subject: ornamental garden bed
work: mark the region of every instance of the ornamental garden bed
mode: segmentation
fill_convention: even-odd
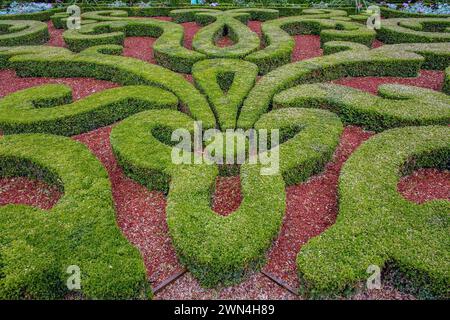
[[[317,298],[361,299],[449,299],[450,275],[449,237],[450,181],[450,17],[393,17],[389,8],[378,29],[367,28],[366,21],[371,13],[330,8],[286,7],[213,7],[116,8],[102,5],[81,10],[79,28],[71,28],[71,17],[63,7],[31,15],[0,18],[0,299],[294,299]],[[174,162],[174,132],[180,129],[195,140],[200,120],[203,133],[214,132],[215,141],[228,132],[277,132],[279,141],[256,155],[268,158],[278,153],[275,173],[263,174],[263,164],[251,162],[251,139],[243,138],[230,155],[235,162],[240,146],[247,152],[242,164],[203,163],[179,164]],[[204,157],[211,145],[208,141],[187,151],[187,160]],[[382,284],[374,290],[369,279],[379,270]],[[214,154],[215,159],[224,160],[226,155]]]

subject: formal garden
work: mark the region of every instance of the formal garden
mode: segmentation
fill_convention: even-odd
[[[38,3],[26,1],[0,1],[0,299],[292,299],[449,299],[450,289],[450,6],[445,2],[337,0],[185,1],[83,1]],[[272,135],[272,140],[253,144],[253,133]],[[180,148],[180,137],[194,141],[194,147]],[[183,163],[173,161],[184,150]],[[267,162],[276,169],[264,174]],[[244,158],[239,161],[239,150],[244,150]]]

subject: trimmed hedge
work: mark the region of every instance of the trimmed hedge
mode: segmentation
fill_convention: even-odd
[[[198,90],[181,75],[167,69],[135,59],[127,57],[108,55],[112,52],[118,53],[122,47],[112,46],[103,46],[90,48],[80,53],[75,54],[64,48],[41,46],[30,46],[26,47],[0,48],[0,69],[7,68],[14,68],[19,76],[28,77],[32,76],[47,77],[90,77],[103,80],[107,80],[126,85],[147,85],[159,87],[173,93],[180,100],[180,108],[189,113],[194,119],[202,121],[204,128],[211,128],[215,126],[215,119],[206,99]]]
[[[47,24],[39,21],[10,20],[0,20],[0,46],[10,46],[25,45],[42,44],[48,41],[50,37],[49,38],[48,28]]]
[[[186,73],[190,72],[192,65],[196,62],[205,58],[205,55],[188,49],[182,45],[184,34],[184,30],[182,26],[171,22],[148,18],[144,19],[127,18],[127,12],[123,11],[98,11],[83,13],[81,16],[90,22],[93,20],[100,20],[100,22],[84,24],[79,30],[68,30],[64,32],[63,37],[70,50],[78,52],[92,46],[107,44],[123,44],[125,36],[149,36],[158,38],[153,45],[154,56],[159,64],[174,71]]]
[[[326,108],[338,113],[345,123],[360,125],[370,130],[381,131],[385,129],[403,126],[426,125],[445,125],[450,123],[450,97],[442,93],[427,89],[417,87],[392,84],[380,85],[379,90],[379,97],[356,89],[334,84],[307,84],[294,87],[277,94],[273,101],[274,108],[294,107],[305,108]]]
[[[380,48],[371,50],[349,50],[325,56],[289,64],[279,68],[269,73],[260,80],[250,92],[243,105],[238,122],[238,128],[251,128],[261,115],[265,113],[270,109],[273,96],[277,93],[299,84],[332,80],[347,76],[397,76],[409,77],[416,76],[422,67],[435,68],[444,68],[449,65],[450,53],[450,44],[444,43],[434,44],[408,44],[384,46]]]
[[[245,98],[255,83],[258,70],[257,66],[249,62],[240,60],[224,59],[211,59],[198,62],[193,66],[192,75],[196,85],[202,93],[206,96],[215,115],[218,127],[223,130],[235,128],[240,108]]]
[[[4,15],[0,15],[0,20],[25,20],[46,21],[50,20],[50,17],[56,13],[66,9],[55,8],[49,10],[31,13],[15,14]]]
[[[192,45],[195,50],[204,54],[210,58],[242,58],[258,49],[260,45],[260,40],[257,34],[253,32],[244,24],[250,15],[243,13],[236,13],[232,15],[227,13],[221,14],[203,13],[196,15],[202,17],[209,17],[208,20],[216,19],[214,22],[199,30],[195,35],[192,42]],[[229,35],[234,42],[233,46],[219,47],[214,42],[225,35]],[[243,24],[238,18],[240,17],[245,19]]]
[[[170,178],[170,187],[166,212],[170,233],[179,258],[200,281],[204,286],[214,286],[220,283],[233,283],[241,279],[247,271],[262,265],[265,253],[270,246],[272,240],[278,233],[285,207],[284,183],[280,175],[262,176],[259,171],[259,166],[242,165],[241,170],[243,200],[239,209],[231,215],[226,217],[220,216],[213,212],[210,206],[211,191],[218,173],[217,166],[204,165],[174,165],[171,160],[171,147],[168,140],[161,140],[155,137],[155,130],[171,131],[178,128],[189,128],[192,132],[194,123],[184,114],[174,111],[165,110],[140,113],[125,120],[114,128],[111,134],[111,142],[114,152],[128,174],[148,186],[166,188]],[[171,135],[158,134],[167,138]]]
[[[62,298],[68,291],[66,284],[69,274],[65,272],[70,265],[79,266],[81,273],[81,292],[84,297],[89,299],[130,299],[151,297],[151,292],[146,277],[146,269],[138,250],[125,239],[116,223],[108,174],[100,163],[85,146],[68,138],[41,134],[13,135],[0,138],[0,177],[24,176],[42,179],[49,183],[57,185],[65,194],[52,209],[46,211],[28,206],[12,204],[0,207],[1,246],[0,253],[0,295],[1,299],[53,299]]]
[[[443,87],[442,91],[450,95],[450,65],[445,71],[445,78]]]
[[[450,17],[450,15],[434,14],[425,14],[403,11],[392,9],[385,7],[380,7],[380,9],[382,17],[387,18],[437,18],[441,18]]]
[[[320,35],[322,44],[328,41],[338,40],[345,41],[350,41],[363,44],[370,46],[376,35],[375,31],[368,29],[360,24],[355,22],[342,21],[336,20],[326,20],[326,18],[338,18],[342,17],[347,13],[337,10],[326,10],[327,12],[323,14],[281,18],[263,23],[261,28],[266,46],[261,50],[251,54],[244,59],[257,64],[260,69],[260,74],[264,74],[290,62],[292,53],[295,46],[295,40],[290,36],[301,34],[313,34]],[[305,10],[305,12],[317,12]]]
[[[304,181],[313,175],[320,172],[326,164],[330,161],[339,142],[340,136],[343,130],[343,126],[341,121],[337,115],[326,110],[295,108],[287,108],[272,111],[262,116],[255,125],[255,129],[265,129],[269,130],[278,129],[280,133],[280,171],[286,185],[292,185]]]
[[[172,93],[158,88],[146,86],[129,86],[111,89],[96,93],[71,104],[71,88],[65,85],[55,84],[49,84],[18,91],[0,100],[0,129],[4,134],[19,133],[47,133],[70,136],[78,134],[114,123],[131,115],[147,109],[160,108],[169,108],[176,109],[179,101]]]
[[[359,282],[367,280],[368,275],[365,270],[371,265],[376,265],[382,268],[389,263],[410,281],[417,294],[422,297],[433,296],[449,299],[450,277],[450,259],[448,244],[450,203],[445,200],[432,200],[420,205],[407,200],[396,190],[400,177],[417,168],[424,167],[433,167],[449,169],[450,149],[449,139],[450,130],[448,126],[425,126],[393,129],[375,136],[358,148],[345,163],[339,181],[339,213],[336,223],[322,234],[310,240],[301,250],[297,258],[297,264],[304,293],[314,297],[348,292]]]
[[[450,18],[430,18],[418,19],[409,18],[405,19],[384,19],[381,24],[381,29],[377,30],[377,38],[387,44],[400,43],[418,43],[422,42],[426,43],[437,42],[450,42]]]

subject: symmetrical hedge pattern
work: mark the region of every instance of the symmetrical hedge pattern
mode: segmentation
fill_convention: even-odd
[[[81,30],[64,30],[65,49],[43,45],[49,38],[47,24],[39,21],[0,20],[0,69],[13,69],[21,77],[87,77],[115,82],[123,86],[96,93],[73,103],[71,88],[60,84],[49,84],[18,91],[0,99],[0,177],[24,176],[41,179],[58,187],[65,194],[52,209],[47,211],[21,205],[0,206],[0,298],[59,298],[65,294],[66,268],[76,264],[82,269],[83,295],[88,298],[144,298],[152,296],[139,252],[121,234],[116,224],[109,181],[105,169],[85,147],[67,137],[119,122],[113,127],[110,138],[114,155],[127,176],[152,190],[158,190],[167,195],[167,224],[179,259],[205,287],[234,284],[264,265],[266,254],[279,232],[286,208],[286,186],[297,184],[320,172],[333,157],[345,124],[358,125],[378,133],[358,149],[345,164],[339,182],[339,213],[335,225],[303,246],[296,259],[303,293],[311,297],[340,295],[367,278],[366,270],[369,265],[392,266],[404,275],[423,296],[448,297],[450,283],[448,245],[449,201],[437,200],[418,205],[404,199],[396,189],[400,177],[419,167],[449,168],[450,80],[449,18],[405,18],[383,19],[381,30],[372,30],[363,25],[368,15],[348,16],[344,10],[304,9],[300,15],[281,17],[280,10],[247,8],[228,10],[197,8],[193,9],[161,10],[172,17],[172,21],[149,18],[158,14],[126,7],[122,10],[84,11]],[[231,169],[209,164],[173,164],[171,156],[175,143],[170,139],[174,130],[184,128],[193,136],[195,129],[194,121],[201,121],[204,130],[213,129],[218,137],[227,129],[280,130],[280,145],[271,145],[266,155],[280,151],[279,173],[272,175],[261,175],[262,164],[245,163]],[[385,76],[416,77],[422,69],[441,70],[446,74],[442,92],[402,85],[381,85],[376,95],[329,82],[345,77]],[[236,171],[240,174],[242,201],[239,208],[227,216],[217,215],[210,206],[217,176]],[[153,45],[156,64],[121,56],[126,36],[145,36],[157,38]],[[295,44],[292,35],[311,34],[320,36],[324,56],[290,63]],[[196,22],[201,28],[194,37],[191,50],[184,46],[183,22]],[[66,29],[67,13],[54,11],[51,18],[55,28]],[[262,39],[246,25],[253,20],[261,21]],[[217,39],[229,36],[235,43],[226,47],[217,46]],[[375,37],[387,44],[371,50]],[[179,73],[192,73],[192,83]],[[196,159],[192,149],[187,158]]]

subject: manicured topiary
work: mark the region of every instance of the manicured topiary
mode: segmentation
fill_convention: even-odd
[[[299,183],[322,170],[324,166],[331,158],[339,141],[343,128],[341,121],[338,116],[326,110],[285,108],[287,109],[274,110],[262,116],[255,125],[255,129],[280,130],[280,171],[283,176],[284,182],[288,185]]]
[[[444,92],[450,95],[450,67],[448,67],[445,71],[445,78],[443,88],[443,92]]]
[[[56,84],[50,84],[18,91],[0,100],[0,130],[5,134],[18,133],[48,133],[62,135],[74,135],[114,123],[131,115],[147,109],[160,108],[177,108],[178,100],[172,93],[158,88],[146,86],[129,86],[102,91],[75,102],[71,104],[71,91],[68,86]]]
[[[193,66],[192,73],[196,86],[206,95],[215,114],[219,128],[224,129],[235,129],[239,110],[245,98],[255,83],[258,70],[257,66],[249,62],[240,60],[224,59],[212,59],[198,62]]]
[[[256,33],[252,32],[247,26],[237,19],[235,15],[242,14],[237,12],[233,15],[226,13],[215,14],[211,13],[208,14],[204,13],[200,16],[208,16],[216,19],[214,22],[203,28],[196,33],[193,39],[192,45],[194,49],[210,58],[242,58],[258,49],[260,45],[260,40]],[[224,35],[228,35],[234,41],[233,45],[225,47],[220,47],[215,44],[216,40]]]
[[[173,21],[176,23],[182,23],[186,22],[195,21],[195,16],[199,13],[219,13],[222,11],[218,10],[201,8],[192,8],[188,9],[183,9],[171,10],[169,16],[172,17]]]
[[[448,242],[450,202],[443,200],[433,200],[420,205],[407,200],[398,192],[397,187],[400,177],[417,168],[426,167],[449,168],[450,150],[449,140],[450,130],[449,126],[424,126],[393,129],[382,133],[372,138],[361,146],[357,150],[344,165],[339,182],[339,214],[335,224],[323,233],[309,241],[301,250],[297,258],[297,264],[302,284],[302,291],[312,296],[331,295],[348,291],[358,283],[367,279],[369,275],[366,271],[371,264],[383,268],[388,262],[409,280],[420,296],[449,297],[450,273]]]
[[[0,20],[0,46],[11,46],[24,45],[43,44],[49,40],[49,36],[47,24],[39,21],[11,20]]]
[[[154,56],[158,63],[165,67],[178,72],[190,72],[192,66],[195,62],[205,58],[204,54],[187,49],[182,45],[184,33],[183,27],[174,23],[150,18],[145,19],[127,18],[127,13],[123,11],[100,11],[98,12],[89,12],[81,15],[90,22],[84,25],[78,30],[74,29],[65,31],[63,37],[69,49],[78,52],[92,46],[107,44],[123,44],[125,36],[149,36],[158,38],[153,45]],[[94,20],[101,21],[96,23],[90,23]]]
[[[258,65],[261,74],[264,74],[278,67],[290,62],[295,43],[291,36],[301,34],[313,34],[320,35],[322,43],[335,40],[350,41],[370,46],[376,35],[375,31],[371,30],[360,24],[354,22],[350,22],[324,19],[321,15],[315,16],[307,16],[288,17],[270,21],[264,23],[261,28],[266,45],[264,49],[247,56],[245,59]],[[339,16],[340,12],[329,14]]]
[[[52,209],[45,210],[23,205],[12,205],[0,206],[0,226],[2,231],[0,237],[0,299],[47,299],[62,298],[68,291],[66,283],[71,274],[67,272],[69,266],[79,266],[81,280],[81,293],[85,298],[98,299],[122,299],[145,298],[151,296],[142,259],[138,251],[124,238],[116,224],[110,184],[107,172],[100,163],[85,146],[68,138],[49,135],[33,134],[29,135],[13,135],[0,138],[0,177],[24,176],[43,179],[48,183],[57,185],[64,193],[62,197]]]
[[[359,90],[334,84],[307,84],[291,88],[276,95],[273,101],[274,108],[286,107],[315,108],[327,108],[337,113],[346,123],[360,125],[368,129],[379,131],[389,128],[404,126],[439,124],[445,125],[450,123],[450,97],[442,93],[427,89],[409,86],[390,84],[379,86],[379,97]]]
[[[450,44],[410,44],[384,46],[380,48],[371,50],[349,50],[325,56],[289,64],[279,68],[269,73],[260,80],[250,92],[241,110],[238,127],[251,128],[260,116],[269,110],[272,99],[275,94],[295,85],[305,83],[336,79],[347,76],[402,76],[407,77],[417,75],[422,66],[437,68],[447,67],[450,56]]]
[[[410,18],[406,19],[384,19],[381,24],[381,29],[377,30],[377,38],[387,44],[398,43],[418,43],[423,42],[427,43],[436,42],[450,42],[450,18],[431,18],[417,19]]]
[[[214,127],[215,123],[214,115],[210,108],[206,99],[198,90],[182,76],[164,68],[156,65],[146,63],[137,59],[101,54],[102,50],[117,52],[118,47],[111,46],[90,48],[83,52],[75,54],[64,48],[31,46],[27,47],[0,48],[0,68],[14,68],[19,75],[24,76],[70,77],[89,77],[116,82],[125,85],[148,85],[160,87],[175,94],[179,100],[182,108],[186,110],[194,119],[203,121],[203,127],[208,128]]]

